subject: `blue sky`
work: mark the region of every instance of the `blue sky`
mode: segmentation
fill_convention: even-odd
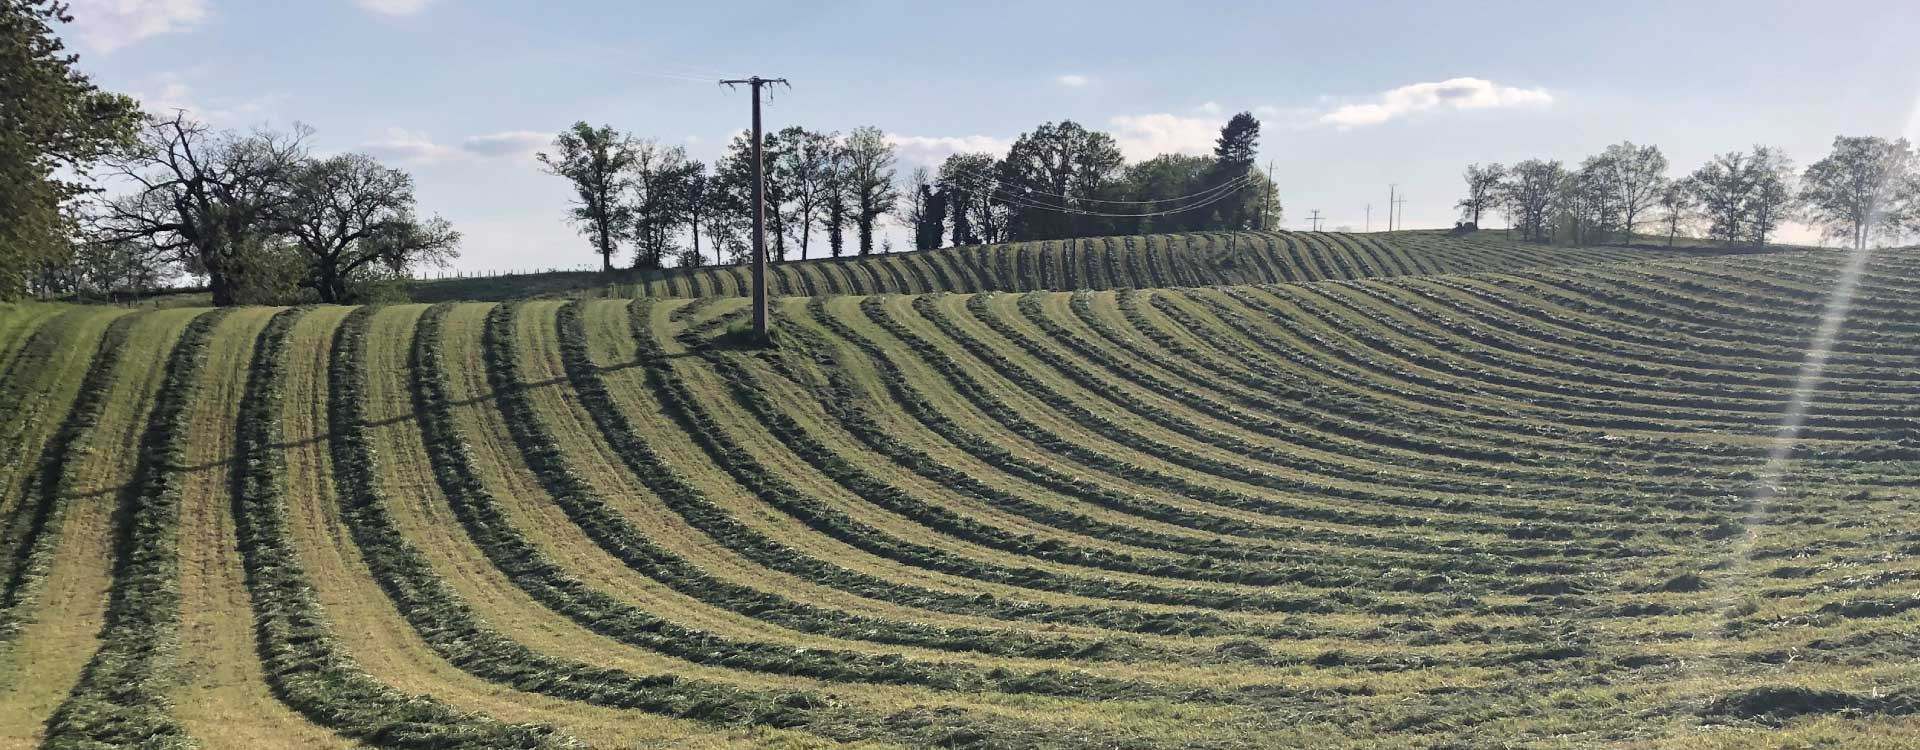
[[[1067,118],[1113,132],[1132,158],[1168,151],[1205,152],[1228,114],[1252,109],[1264,120],[1262,159],[1276,162],[1288,227],[1302,227],[1314,208],[1334,227],[1364,228],[1366,204],[1381,227],[1390,182],[1404,193],[1407,226],[1448,226],[1464,164],[1540,157],[1574,161],[1622,139],[1661,145],[1681,173],[1716,153],[1761,144],[1783,147],[1801,166],[1820,157],[1835,134],[1914,135],[1920,76],[1920,2],[1320,3],[1100,2],[1096,3],[674,2],[451,0],[74,0],[76,22],[67,30],[86,72],[160,111],[180,106],[221,127],[312,125],[320,152],[365,151],[415,173],[422,212],[444,215],[466,234],[460,268],[491,269],[590,263],[591,251],[563,221],[568,192],[561,179],[541,174],[531,155],[562,127],[581,119],[686,146],[695,158],[712,159],[747,118],[747,99],[709,82],[720,76],[769,75],[793,80],[766,109],[768,127],[798,124],[828,131],[875,124],[897,139],[904,167],[936,161],[955,148],[997,150],[1037,123]]]

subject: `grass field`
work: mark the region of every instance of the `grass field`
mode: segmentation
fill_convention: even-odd
[[[1491,230],[1463,237],[1425,230],[1360,234],[1323,232],[1228,232],[1028,242],[773,263],[768,270],[772,293],[790,296],[947,292],[1104,290],[1296,282],[1510,269],[1515,267],[1622,261],[1663,257],[1693,257],[1730,251],[1695,242],[1678,248],[1550,247],[1513,242],[1505,232]],[[435,280],[416,283],[410,292],[415,302],[497,301],[539,297],[641,297],[688,298],[748,295],[751,269],[744,266],[711,266],[658,272],[616,271],[612,278],[592,272],[563,272]]]
[[[1914,747],[1920,730],[1920,255],[1799,250],[1755,254],[1509,245],[1492,235],[1286,233],[1120,238],[781,265],[774,346],[741,349],[725,335],[747,312],[728,270],[680,274],[603,298],[216,311],[33,305],[0,308],[0,747],[1103,747]]]

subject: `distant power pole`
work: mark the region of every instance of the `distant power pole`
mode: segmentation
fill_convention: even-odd
[[[1396,203],[1396,224],[1404,230],[1404,204],[1407,200],[1404,196],[1400,196]]]
[[[1269,168],[1263,180],[1263,208],[1261,216],[1261,229],[1264,231],[1268,229],[1267,222],[1270,214],[1274,188],[1272,181],[1273,167],[1273,160],[1270,159]]]
[[[1395,196],[1397,189],[1397,184],[1390,184],[1390,198],[1388,204],[1389,213],[1388,220],[1389,221],[1387,231],[1394,231],[1394,215],[1393,208],[1395,204]]]
[[[1367,203],[1365,208],[1366,214],[1365,231],[1370,232],[1371,204]]]
[[[751,153],[753,177],[752,192],[752,230],[753,264],[752,316],[755,335],[760,341],[768,337],[767,315],[765,229],[765,192],[761,95],[762,87],[769,84],[791,85],[783,78],[763,78],[754,76],[746,79],[732,79],[719,81],[723,85],[733,87],[743,84],[750,86],[752,97],[752,138]]]
[[[1312,231],[1319,231],[1319,227],[1321,219],[1319,209],[1314,209],[1311,213],[1310,220],[1312,223]]]

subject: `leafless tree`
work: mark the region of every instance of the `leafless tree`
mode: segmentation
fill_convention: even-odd
[[[704,265],[701,247],[701,235],[703,226],[710,214],[723,209],[717,205],[719,197],[714,189],[713,180],[705,164],[696,160],[689,162],[680,188],[683,192],[683,215],[688,227],[691,244],[688,257],[698,261],[691,265]],[[716,264],[724,262],[720,257],[716,245]]]
[[[778,138],[782,147],[768,168],[779,175],[779,181],[785,186],[787,199],[792,203],[793,219],[786,228],[793,239],[797,241],[802,261],[808,257],[811,230],[826,211],[831,191],[837,184],[833,174],[837,135],[820,133],[793,126],[779,131]]]
[[[673,252],[674,238],[685,214],[686,182],[695,163],[688,159],[684,148],[677,146],[662,146],[649,139],[635,144],[630,183],[633,199],[630,228],[636,247],[635,268],[664,268],[665,261]]]
[[[1628,243],[1648,213],[1659,201],[1669,181],[1666,174],[1670,165],[1657,146],[1637,146],[1628,140],[1605,148],[1597,167],[1602,168],[1608,204],[1618,224],[1610,229],[1621,233]]]
[[[903,227],[917,228],[924,223],[927,214],[930,192],[933,182],[931,172],[926,167],[918,166],[909,171],[902,190],[900,199],[901,207],[899,222]]]
[[[305,142],[312,130],[298,124],[290,133],[261,130],[245,135],[217,133],[179,112],[169,118],[149,118],[134,147],[105,161],[112,178],[131,183],[136,189],[102,204],[89,219],[89,233],[93,240],[108,243],[143,240],[174,255],[185,267],[207,276],[215,305],[236,304],[236,279],[246,271],[247,250],[269,242],[274,219],[286,209],[292,176],[305,155]]]
[[[874,229],[879,218],[896,210],[895,205],[899,197],[894,179],[896,158],[893,147],[878,128],[862,127],[854,130],[846,141],[848,173],[847,184],[852,198],[854,223],[858,227],[860,255],[870,254],[874,246]]]
[[[1795,175],[1791,161],[1781,149],[1757,145],[1753,150],[1749,163],[1752,174],[1750,180],[1751,190],[1747,197],[1747,212],[1749,219],[1749,240],[1754,247],[1764,246],[1772,232],[1783,222],[1792,219],[1799,205],[1794,183]]]
[[[1533,159],[1520,162],[1513,167],[1505,188],[1513,216],[1525,240],[1541,242],[1551,239],[1551,220],[1555,207],[1555,202],[1566,176],[1566,171],[1560,162]]]
[[[1695,195],[1696,190],[1690,180],[1669,181],[1658,195],[1657,206],[1659,221],[1666,229],[1668,247],[1672,247],[1683,228],[1691,224],[1698,205]]]
[[[1612,170],[1605,156],[1587,158],[1580,169],[1563,174],[1554,203],[1555,210],[1570,242],[1575,245],[1592,244],[1619,227],[1620,220],[1612,180]]]
[[[1745,235],[1749,207],[1747,197],[1750,191],[1753,174],[1747,153],[1729,152],[1716,156],[1692,174],[1687,183],[1693,188],[1695,198],[1707,220],[1709,236],[1730,244],[1737,241]]]

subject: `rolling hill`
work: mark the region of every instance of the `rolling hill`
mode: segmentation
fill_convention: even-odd
[[[1278,283],[1502,270],[1511,268],[1698,256],[1728,252],[1717,248],[1558,247],[1514,242],[1497,230],[1456,237],[1440,230],[1361,234],[1322,232],[1234,232],[1114,237],[953,247],[922,251],[791,261],[769,265],[770,292],[785,296],[943,292],[1100,290]],[[566,272],[436,280],[416,284],[414,301],[491,301],[585,293],[593,296],[687,298],[748,295],[751,288],[750,267],[730,265],[672,269],[648,274],[623,270],[614,284],[596,272]]]
[[[0,492],[0,744],[389,747],[764,746],[987,747],[1902,746],[1920,727],[1920,257],[1806,251],[1701,258],[1650,250],[1535,248],[1427,235],[1280,234],[1150,238],[783,265],[775,346],[736,349],[723,334],[746,310],[722,272],[669,277],[632,298],[220,310],[21,305],[0,313]]]

